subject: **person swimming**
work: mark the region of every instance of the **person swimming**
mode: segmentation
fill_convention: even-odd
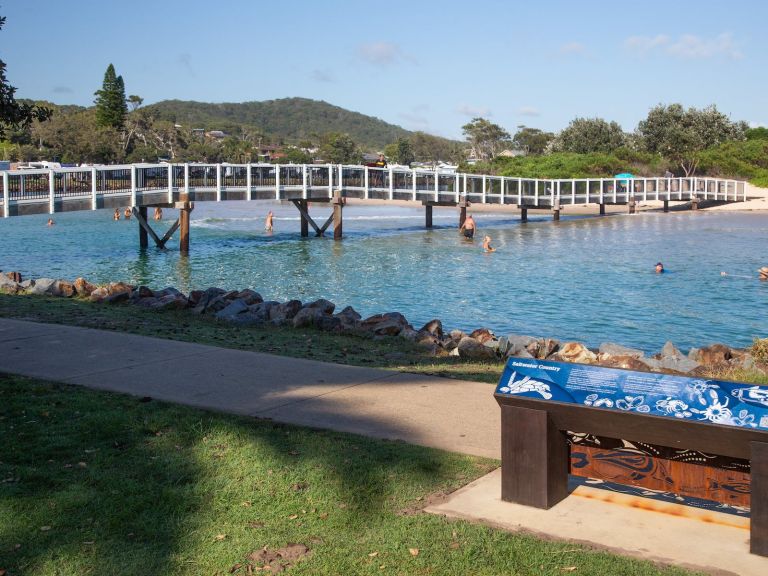
[[[483,250],[486,252],[495,252],[495,248],[494,248],[490,245],[491,239],[492,238],[488,235],[487,234],[484,238],[483,243]]]
[[[659,274],[665,272],[663,264],[661,262],[657,262],[655,266],[655,273]]]

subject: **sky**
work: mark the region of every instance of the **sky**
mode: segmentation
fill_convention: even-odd
[[[768,3],[761,0],[616,0],[440,1],[250,0],[130,0],[0,0],[0,15],[8,17],[0,35],[0,57],[7,65],[7,80],[17,88],[16,97],[91,106],[110,62],[125,81],[126,93],[140,95],[146,104],[168,99],[239,103],[297,96],[321,100],[407,128],[461,140],[463,124],[482,116],[514,133],[520,125],[556,132],[578,117],[617,121],[625,131],[632,131],[654,105],[675,103],[700,108],[713,104],[733,120],[743,120],[754,126],[768,126],[768,33]]]

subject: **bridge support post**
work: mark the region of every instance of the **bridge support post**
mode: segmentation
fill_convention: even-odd
[[[605,205],[604,203],[600,203],[599,206],[599,214],[600,216],[604,216],[606,213]]]
[[[520,208],[521,223],[522,222],[524,223],[528,221],[528,209],[526,208]]]
[[[341,194],[341,190],[336,190],[332,201],[333,207],[334,240],[342,240],[342,228],[343,220],[342,216],[344,200]]]
[[[635,214],[636,212],[636,201],[634,197],[635,196],[633,196],[629,198],[628,204],[628,208],[629,214]]]
[[[428,203],[425,207],[425,227],[429,229],[433,228],[433,206]]]
[[[193,203],[186,201],[179,203],[179,217],[180,227],[179,250],[182,255],[188,255],[189,253],[190,240],[189,236],[190,232],[190,214],[194,207]]]
[[[459,205],[459,212],[459,228],[463,227],[467,214],[467,208],[471,203],[464,197],[459,200],[458,207]]]
[[[559,221],[560,219],[560,214],[561,208],[560,204],[559,199],[557,200],[556,200],[553,206],[553,221]]]
[[[137,208],[139,213],[137,219],[139,231],[139,241],[140,249],[145,250],[148,246],[148,235],[147,231],[142,224],[141,219],[145,222],[147,221],[147,206],[141,206]]]
[[[664,200],[663,203],[663,212],[665,213],[669,212],[669,200]]]
[[[309,222],[305,215],[300,210],[300,233],[301,237],[308,237]],[[296,201],[302,206],[305,213],[308,213],[308,202],[305,200]]]
[[[691,210],[698,210],[699,199],[698,198],[694,196],[691,201]]]

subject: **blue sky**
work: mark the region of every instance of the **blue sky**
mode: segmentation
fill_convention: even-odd
[[[147,104],[168,98],[209,102],[238,102],[298,96],[322,100],[412,129],[460,139],[462,125],[481,115],[514,133],[519,124],[557,132],[577,117],[598,117],[617,122],[630,132],[657,103],[702,107],[712,104],[735,120],[768,126],[768,33],[768,4],[760,1],[620,0],[459,1],[361,1],[131,0],[0,0],[0,14],[8,17],[0,36],[0,57],[8,64],[7,75],[19,97],[45,99],[61,104],[91,105],[109,62],[123,76],[128,94],[140,94]]]

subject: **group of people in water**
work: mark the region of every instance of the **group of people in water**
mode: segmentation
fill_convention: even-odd
[[[473,240],[477,227],[475,220],[470,214],[466,218],[459,228],[459,232],[463,235],[466,240],[471,241]],[[488,253],[497,251],[491,245],[492,238],[488,235],[485,234],[482,245],[483,251]]]
[[[162,208],[158,206],[159,207],[155,207],[154,212],[153,218],[155,221],[159,221],[163,219],[163,213]],[[126,220],[130,220],[133,213],[131,207],[126,207],[123,213],[123,218]],[[115,208],[113,215],[113,220],[118,221],[121,219],[120,208]]]

